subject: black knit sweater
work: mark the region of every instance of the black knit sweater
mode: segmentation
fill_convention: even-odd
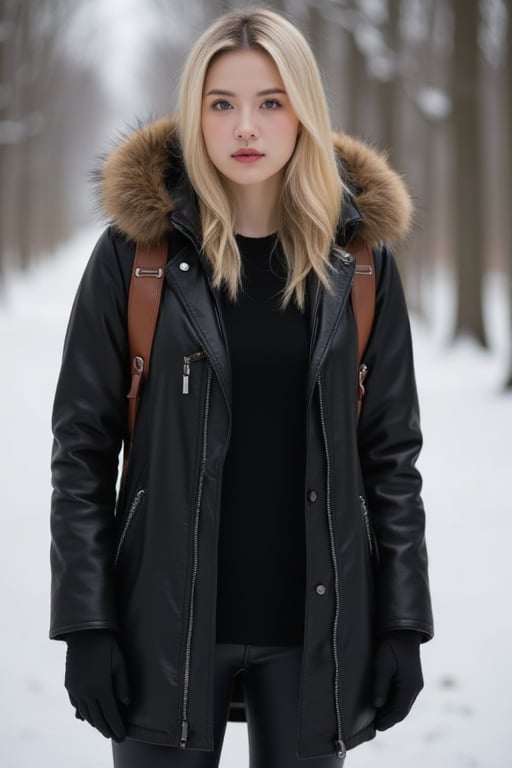
[[[233,413],[232,431],[223,476],[218,565],[217,642],[265,645],[292,645],[303,643],[305,575],[304,483],[306,451],[306,388],[309,345],[309,327],[307,316],[299,311],[292,300],[284,312],[279,309],[280,294],[285,282],[285,266],[276,235],[253,239],[237,235],[243,266],[243,290],[237,303],[231,302],[223,291],[222,304],[232,369]]]

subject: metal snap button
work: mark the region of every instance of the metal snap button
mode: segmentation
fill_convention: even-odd
[[[345,265],[350,265],[353,263],[354,259],[353,255],[346,251],[342,251],[340,258]]]
[[[186,262],[181,262],[179,265],[179,269],[182,271],[188,271],[190,268],[190,264]]]
[[[308,493],[308,499],[310,502],[314,502],[317,500],[318,496],[316,491],[314,490],[310,490]]]
[[[326,589],[325,585],[321,584],[318,584],[315,588],[316,593],[319,595],[324,595],[326,591]]]

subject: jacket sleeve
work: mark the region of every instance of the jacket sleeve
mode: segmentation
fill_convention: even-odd
[[[114,516],[119,455],[126,428],[126,395],[129,384],[129,352],[127,336],[127,298],[130,270],[127,244],[115,237],[109,228],[100,238],[87,265],[74,300],[64,344],[62,363],[56,390],[52,415],[53,443],[51,468],[53,489],[51,507],[51,605],[50,638],[58,639],[73,631],[95,628],[117,629],[112,563]]]
[[[425,515],[421,495],[422,479],[416,467],[416,461],[422,445],[410,326],[403,290],[395,261],[388,247],[384,244],[375,254],[377,281],[375,320],[364,360],[368,367],[366,390],[358,426],[360,459],[370,518],[377,542],[379,561],[376,579],[377,601],[377,633],[403,628],[419,630],[424,642],[433,636],[433,622],[428,579],[428,565],[425,538]]]

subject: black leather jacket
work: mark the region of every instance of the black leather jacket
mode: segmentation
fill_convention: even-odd
[[[84,629],[105,628],[117,631],[127,662],[133,695],[127,728],[129,736],[176,747],[187,732],[186,748],[213,749],[212,670],[215,644],[216,560],[223,464],[230,436],[231,402],[230,364],[217,292],[212,288],[208,263],[198,250],[200,225],[193,194],[183,173],[172,179],[169,144],[174,124],[160,122],[128,138],[104,169],[105,203],[116,224],[102,234],[83,276],[70,319],[53,411],[52,585],[51,638]],[[375,736],[371,691],[374,648],[378,633],[401,628],[419,630],[427,641],[433,634],[428,584],[421,482],[415,463],[421,444],[408,317],[397,269],[388,245],[375,242],[371,213],[359,206],[345,209],[339,242],[354,232],[374,245],[377,285],[376,316],[365,358],[369,371],[360,420],[356,412],[358,368],[356,330],[349,297],[355,264],[332,253],[334,294],[326,293],[312,272],[308,277],[307,304],[312,332],[308,378],[307,453],[304,496],[307,554],[304,645],[298,743],[300,758],[332,754],[339,740],[348,748]],[[123,183],[118,170],[127,171],[122,151],[130,141],[132,151],[149,129],[162,136],[162,194],[170,203],[164,224],[170,236],[170,251],[149,376],[139,410],[130,463],[123,490],[116,502],[117,461],[126,428],[126,405],[130,368],[126,327],[127,297],[136,236],[152,225],[118,213],[109,196]],[[183,394],[183,361],[191,355],[188,395]],[[397,200],[390,194],[379,199],[388,217]],[[345,145],[338,148],[349,174],[354,175]],[[385,162],[362,145],[370,164]],[[389,220],[379,231],[389,236]]]

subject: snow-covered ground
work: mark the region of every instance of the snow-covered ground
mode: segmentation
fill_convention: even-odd
[[[492,353],[483,353],[468,342],[449,347],[443,342],[450,306],[444,281],[431,293],[433,330],[414,320],[415,351],[425,439],[420,468],[424,474],[432,589],[437,637],[422,649],[426,685],[407,720],[349,753],[346,764],[352,768],[432,768],[506,768],[512,764],[508,740],[512,703],[512,616],[510,612],[512,507],[510,497],[512,398],[500,390],[505,368],[505,303],[499,280],[489,281],[488,324],[494,340]],[[4,768],[106,768],[111,764],[109,743],[86,724],[75,720],[63,684],[65,644],[48,641],[49,585],[49,497],[50,413],[66,322],[77,282],[99,231],[83,231],[53,259],[37,265],[27,276],[12,278],[0,299],[1,382],[2,552],[0,570],[2,617],[0,653],[0,765]],[[221,767],[243,768],[248,765],[245,725],[228,724]]]

